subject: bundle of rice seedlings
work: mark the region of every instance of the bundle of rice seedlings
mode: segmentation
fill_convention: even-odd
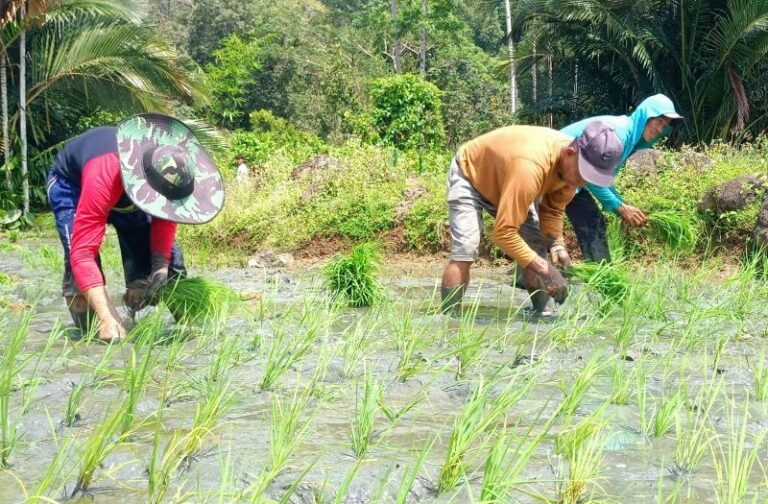
[[[658,239],[674,249],[688,251],[692,250],[696,244],[698,237],[698,229],[695,218],[689,214],[674,210],[663,210],[649,214],[648,219],[648,224],[653,235]]]
[[[192,278],[182,278],[168,284],[160,293],[160,300],[164,302],[174,317],[178,322],[189,322],[209,320],[221,312],[223,306],[238,301],[239,297],[237,293],[222,283],[197,277]]]
[[[330,291],[334,299],[341,299],[352,307],[361,307],[373,305],[382,295],[382,289],[375,277],[380,264],[380,256],[378,246],[372,242],[355,246],[348,256],[340,255],[327,265],[324,271],[325,283],[326,288]]]
[[[615,265],[603,261],[599,263],[590,262],[571,265],[567,271],[569,276],[578,278],[609,300],[619,304],[626,298],[629,293],[630,287],[630,280]]]

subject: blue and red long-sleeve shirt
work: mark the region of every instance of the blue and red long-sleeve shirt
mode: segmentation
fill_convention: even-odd
[[[80,197],[76,208],[70,252],[70,262],[75,282],[82,292],[105,284],[96,260],[97,255],[103,241],[110,211],[115,208],[124,208],[132,204],[123,188],[116,136],[116,127],[98,127],[90,130],[71,140],[57,156],[53,166],[54,173],[81,188]],[[152,217],[150,228],[150,254],[160,254],[169,262],[177,225],[173,222]]]

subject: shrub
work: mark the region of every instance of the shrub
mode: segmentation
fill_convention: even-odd
[[[404,150],[429,149],[442,146],[444,141],[444,131],[441,113],[440,91],[437,87],[415,75],[397,75],[374,80],[371,86],[371,96],[374,106],[371,116],[371,121],[381,140],[386,145],[392,145]]]

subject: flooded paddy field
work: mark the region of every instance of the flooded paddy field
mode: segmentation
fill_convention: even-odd
[[[528,321],[522,314],[527,295],[511,287],[504,268],[474,270],[463,317],[436,315],[440,265],[384,267],[381,278],[388,296],[374,308],[354,309],[332,305],[322,287],[321,268],[279,270],[251,269],[192,270],[192,274],[218,279],[242,294],[242,303],[221,307],[218,317],[192,327],[176,326],[165,311],[150,309],[140,315],[128,342],[110,346],[76,339],[60,296],[61,252],[56,242],[3,244],[0,261],[0,502],[272,502],[307,503],[428,502],[765,502],[768,497],[768,363],[765,355],[768,287],[748,267],[722,280],[709,271],[681,272],[668,265],[634,271],[632,293],[622,307],[606,304],[585,285],[577,285],[556,317]],[[122,295],[119,256],[111,242],[102,257],[113,298]]]

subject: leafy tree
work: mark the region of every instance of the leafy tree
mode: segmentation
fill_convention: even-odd
[[[381,78],[374,81],[371,90],[371,97],[373,102],[372,123],[383,143],[406,150],[438,147],[442,145],[444,140],[444,129],[441,114],[440,90],[435,86],[414,75],[406,75]]]
[[[209,107],[211,119],[216,123],[229,128],[241,128],[247,126],[247,112],[253,109],[253,97],[259,93],[255,74],[261,67],[261,56],[262,50],[260,41],[253,39],[247,42],[243,40],[237,35],[233,35],[224,40],[222,48],[213,53],[216,59],[214,64],[207,65],[207,73],[211,96]]]

